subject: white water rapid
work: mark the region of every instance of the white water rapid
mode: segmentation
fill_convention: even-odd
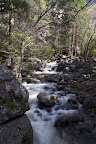
[[[75,97],[75,95],[73,94],[64,95],[64,91],[57,91],[56,87],[56,83],[49,82],[51,83],[45,82],[40,82],[40,80],[35,80],[38,82],[29,84],[22,84],[28,89],[29,93],[29,96],[30,110],[26,113],[32,125],[33,131],[33,144],[72,144],[72,142],[69,136],[66,136],[66,135],[64,132],[63,135],[60,135],[57,129],[55,128],[54,123],[57,117],[61,115],[62,114],[68,114],[77,113],[77,110],[71,110],[73,109],[68,110],[60,108],[58,108],[58,105],[55,105],[55,106],[51,108],[51,111],[45,110],[47,109],[42,109],[38,108],[38,102],[37,95],[41,92],[46,92],[52,95],[54,95],[58,96],[58,99],[60,103],[60,105],[64,105],[64,103],[66,103],[70,97]],[[54,72],[52,69],[53,67],[57,67],[57,66],[56,62],[52,62],[47,64],[43,72],[36,72],[39,74],[46,74],[44,73],[51,74],[56,74],[56,68],[54,68]],[[60,96],[59,93],[62,93],[63,96]]]

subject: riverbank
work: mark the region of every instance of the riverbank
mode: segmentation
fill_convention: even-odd
[[[47,138],[47,144],[54,144],[58,143],[62,144],[64,143],[71,144],[72,142],[78,144],[91,144],[91,143],[95,144],[96,138],[96,97],[95,93],[96,89],[96,76],[95,78],[96,72],[96,61],[92,59],[86,61],[83,59],[77,59],[73,61],[67,60],[69,59],[66,59],[62,60],[58,61],[57,60],[58,64],[53,62],[53,63],[46,64],[46,71],[40,72],[36,72],[32,75],[35,77],[34,82],[29,84],[25,84],[26,88],[29,90],[30,100],[29,98],[30,106],[30,110],[27,114],[33,127],[33,134],[34,144],[41,144],[45,143]],[[51,136],[50,141],[49,138],[50,134]],[[55,140],[54,138],[55,135]]]

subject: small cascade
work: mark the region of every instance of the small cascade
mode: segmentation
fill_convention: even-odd
[[[47,74],[57,74],[56,70],[58,65],[56,62],[49,62],[51,63],[47,63],[43,72],[37,71],[36,70],[35,74],[42,74],[40,75]],[[52,70],[53,69],[55,70]]]
[[[27,84],[22,84],[28,89],[29,93],[29,98],[30,110],[26,113],[32,125],[33,131],[33,144],[72,144],[72,142],[69,137],[65,134],[65,131],[61,136],[55,127],[54,124],[56,120],[56,118],[63,114],[68,115],[78,113],[78,110],[72,109],[67,110],[66,108],[62,108],[67,102],[70,97],[75,97],[75,95],[73,94],[66,94],[68,95],[62,94],[64,95],[60,96],[60,92],[64,93],[64,91],[58,91],[56,87],[56,83],[52,82],[40,82],[38,79],[37,81],[39,82],[35,83]],[[37,95],[42,92],[45,92],[51,95],[55,95],[58,96],[59,105],[58,103],[54,106],[52,107],[50,111],[49,111],[45,109],[40,109],[39,106],[37,96]],[[46,73],[49,74],[56,74],[56,70],[57,64],[56,62],[52,62],[47,64],[43,72],[37,72],[38,74],[42,75]],[[81,107],[79,104],[77,105],[80,107]],[[77,144],[79,143],[75,143],[73,144]],[[52,70],[53,69],[55,70]]]
[[[44,70],[44,73],[53,74],[58,73],[56,71],[58,64],[55,62],[51,62],[47,64],[46,65],[46,66]],[[53,67],[54,70],[52,70]]]

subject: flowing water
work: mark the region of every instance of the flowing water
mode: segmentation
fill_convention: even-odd
[[[49,111],[45,109],[40,109],[38,106],[38,102],[37,95],[41,92],[46,92],[51,95],[55,95],[58,96],[59,104],[61,106],[65,104],[67,104],[66,103],[70,97],[75,97],[75,95],[74,94],[70,94],[64,95],[64,91],[58,91],[56,87],[56,83],[50,82],[41,82],[40,80],[36,79],[34,80],[36,81],[35,83],[27,84],[22,84],[28,89],[29,93],[29,98],[30,110],[26,113],[31,123],[33,130],[33,144],[72,144],[72,141],[69,136],[66,135],[64,131],[62,134],[62,136],[55,127],[54,125],[56,118],[63,114],[70,114],[79,113],[77,112],[79,111],[70,109],[70,110],[63,109],[59,107],[58,108],[58,104],[52,107],[51,110],[52,111]],[[35,72],[39,75],[50,74],[56,74],[56,69],[57,65],[56,62],[52,62],[47,64],[43,72]],[[52,68],[55,67],[53,72]],[[76,142],[73,144],[77,144]],[[62,94],[62,96],[59,95]]]

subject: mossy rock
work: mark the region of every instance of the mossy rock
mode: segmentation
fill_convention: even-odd
[[[30,63],[27,67],[27,70],[34,70],[35,68],[36,67],[31,64]]]
[[[23,94],[21,92],[17,92],[16,94],[15,92],[15,98],[17,101],[21,101],[23,98]]]
[[[92,74],[93,72],[93,66],[89,66],[85,68],[85,73],[88,74]]]

